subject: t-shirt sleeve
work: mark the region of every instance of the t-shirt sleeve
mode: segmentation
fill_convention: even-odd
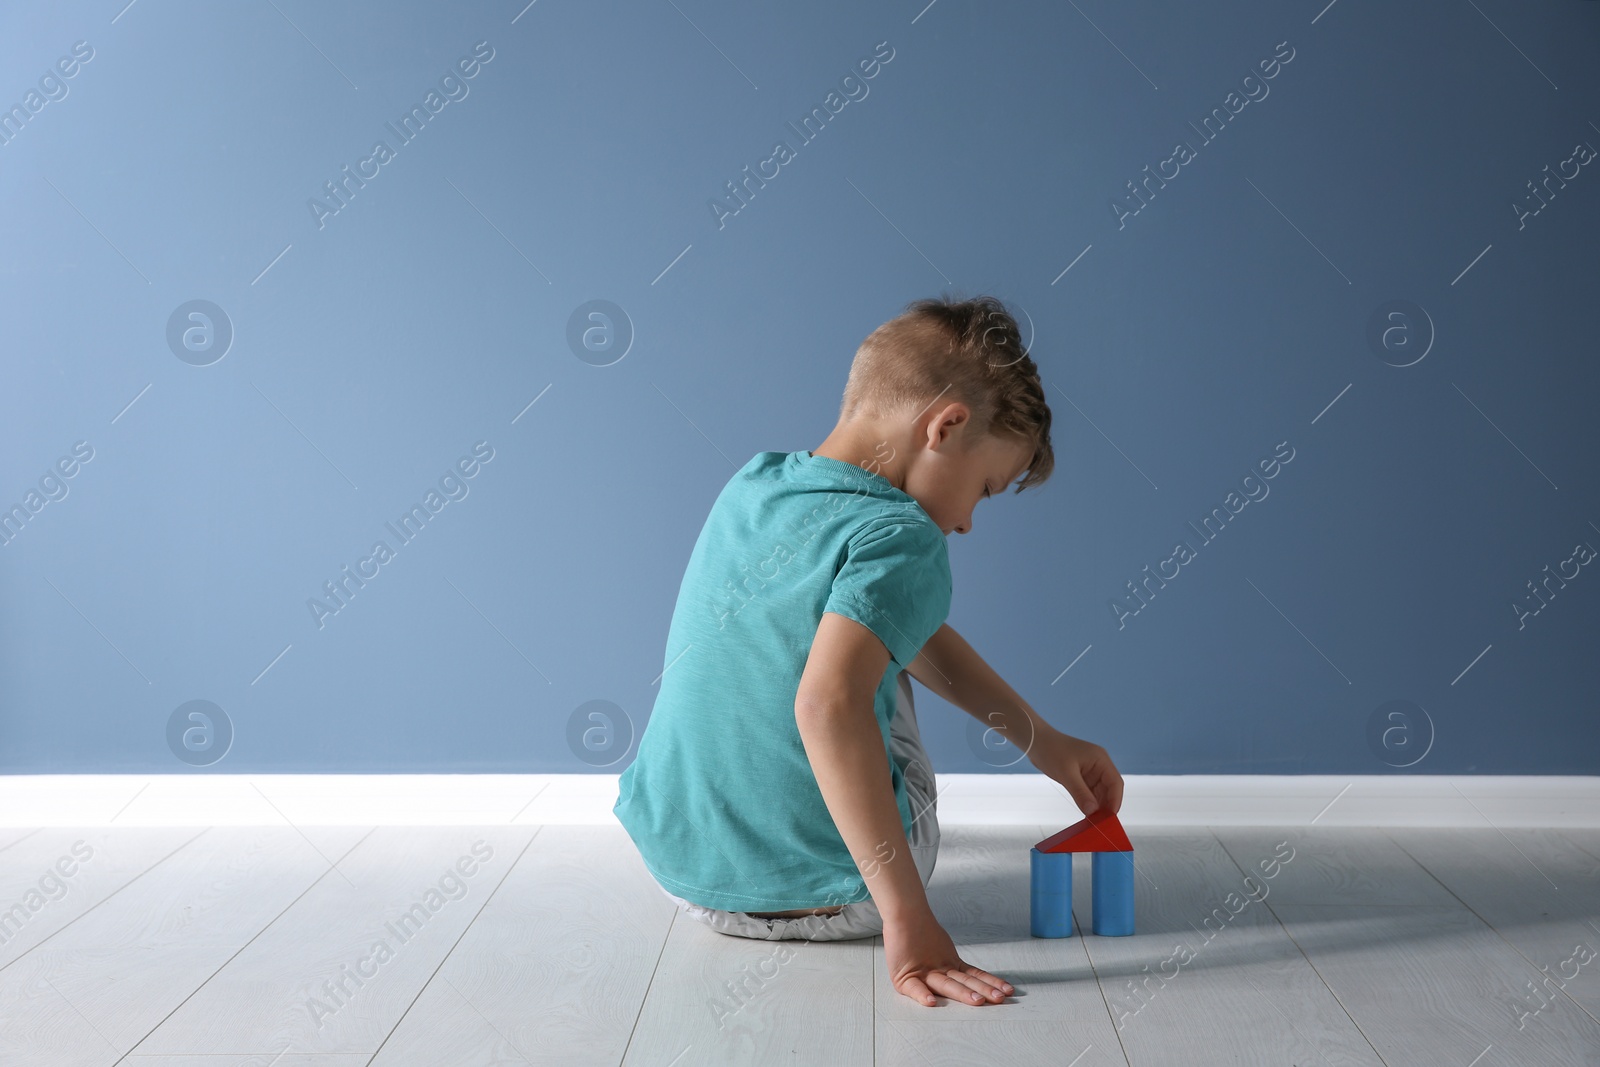
[[[880,638],[899,669],[905,669],[927,641],[947,619],[951,602],[951,576],[945,537],[931,522],[895,518],[870,522],[850,540],[823,611],[843,615],[867,627]]]

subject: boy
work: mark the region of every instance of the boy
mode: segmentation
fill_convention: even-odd
[[[670,625],[661,688],[634,762],[620,776],[615,812],[665,893],[691,917],[732,936],[834,940],[882,935],[889,976],[897,992],[931,1006],[938,994],[972,1004],[1004,1001],[1012,985],[962,960],[930,909],[925,890],[939,845],[934,778],[918,736],[910,677],[1023,747],[1034,766],[1064,786],[1083,812],[1120,807],[1123,781],[1104,749],[1053,729],[946,624],[952,588],[945,537],[970,531],[974,506],[1026,473],[1016,491],[1044,482],[1053,469],[1049,407],[1012,315],[992,296],[957,302],[947,297],[916,301],[864,339],[851,366],[837,426],[814,451],[759,453],[734,475],[718,496],[691,553]]]

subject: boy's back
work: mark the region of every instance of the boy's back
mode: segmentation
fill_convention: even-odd
[[[895,703],[895,678],[944,622],[950,608],[952,584],[944,533],[917,501],[882,477],[852,463],[800,451],[759,453],[736,473],[719,495],[691,552],[670,626],[661,687],[635,760],[621,775],[615,813],[634,841],[653,876],[670,892],[703,907],[732,911],[775,911],[865,900],[869,891],[825,804],[796,726],[795,695],[823,612],[845,615],[875,632],[892,658],[875,694],[874,709],[886,747]],[[901,769],[889,761],[902,826],[909,832],[912,818]]]

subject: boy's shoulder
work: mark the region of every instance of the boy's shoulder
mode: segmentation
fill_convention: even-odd
[[[751,495],[776,495],[792,490],[795,506],[815,516],[832,518],[838,531],[847,531],[851,542],[899,533],[946,545],[944,533],[918,502],[882,476],[855,464],[801,450],[790,452],[767,451],[755,454],[730,480],[722,494],[742,500]]]

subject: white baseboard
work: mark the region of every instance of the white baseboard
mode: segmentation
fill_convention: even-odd
[[[557,824],[616,825],[617,774],[236,775],[199,773],[175,775],[0,775],[0,827],[279,825],[424,825]],[[1600,828],[1600,776],[1390,776],[1126,775],[1121,819],[1127,826],[1242,825],[1406,827],[1539,827]],[[1068,825],[1082,816],[1063,788],[1041,774],[939,774],[938,816],[942,825]]]

